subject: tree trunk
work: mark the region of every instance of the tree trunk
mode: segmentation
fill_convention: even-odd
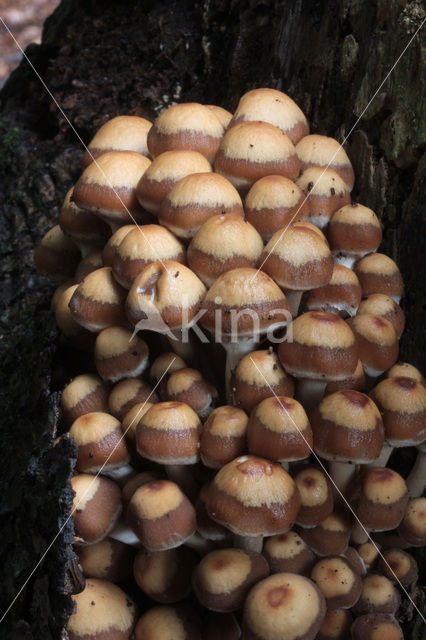
[[[291,95],[308,116],[312,130],[342,139],[349,134],[348,149],[357,176],[354,198],[376,210],[384,226],[383,250],[399,263],[407,288],[403,302],[408,326],[401,342],[401,357],[420,367],[424,364],[425,294],[421,282],[424,260],[423,195],[425,183],[425,105],[423,89],[425,50],[424,29],[417,35],[385,83],[381,84],[425,16],[421,2],[398,0],[233,0],[208,0],[204,2],[64,0],[45,25],[42,46],[30,45],[27,55],[86,144],[102,123],[119,114],[135,113],[152,119],[172,102],[196,101],[221,105],[233,111],[240,95],[250,88],[270,85]],[[34,274],[31,249],[56,221],[63,196],[78,177],[83,150],[76,136],[28,64],[24,61],[9,79],[1,93],[0,128],[0,183],[1,327],[3,454],[1,518],[2,562],[0,601],[8,607],[68,517],[72,498],[69,481],[75,455],[74,447],[66,440],[51,448],[56,429],[57,393],[73,372],[57,349],[57,335],[48,306],[53,287]],[[3,637],[58,639],[69,614],[72,585],[69,568],[72,525],[69,520],[2,623]],[[406,638],[420,638],[421,626],[409,606],[402,609]]]

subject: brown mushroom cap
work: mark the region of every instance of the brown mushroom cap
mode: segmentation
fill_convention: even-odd
[[[96,368],[102,379],[107,380],[114,383],[124,378],[136,377],[142,374],[148,366],[149,349],[145,341],[140,337],[121,327],[107,327],[99,333],[96,339],[94,356]]]
[[[247,430],[248,418],[245,412],[233,406],[222,406],[213,410],[204,425],[201,433],[200,444],[200,456],[204,465],[210,468],[218,469],[230,462],[235,458],[247,452],[247,441],[246,436]]]
[[[317,636],[316,640],[348,640],[353,619],[351,613],[346,609],[342,609],[335,611],[327,611],[327,612],[320,630]]]
[[[121,421],[130,409],[137,404],[147,402],[154,403],[158,401],[158,397],[149,384],[141,380],[134,378],[129,378],[119,381],[111,390],[108,400],[109,411],[116,418]]]
[[[232,118],[232,113],[220,106],[214,105],[204,105],[211,110],[221,123],[225,130],[229,124],[229,123]]]
[[[312,465],[305,466],[294,476],[294,480],[299,491],[301,499],[301,506],[296,521],[297,524],[302,527],[313,527],[319,524],[333,512],[333,498],[331,484],[328,478],[322,470],[317,467]]]
[[[85,351],[89,353],[93,352],[94,337],[91,333],[75,320],[70,310],[69,303],[73,296],[79,285],[77,284],[69,287],[63,292],[57,303],[55,311],[55,318],[57,326],[67,343],[77,350]]]
[[[154,214],[158,213],[160,206],[164,199],[178,182],[188,175],[196,173],[203,173],[212,171],[211,165],[208,161],[200,152],[182,149],[181,150],[167,151],[157,156],[142,177],[139,182],[136,189],[136,194],[139,202],[142,207]]]
[[[227,543],[232,541],[232,534],[224,527],[215,521],[208,515],[206,507],[209,485],[205,484],[200,490],[197,498],[196,505],[197,531],[201,536],[207,540],[212,540],[218,543]]]
[[[254,351],[244,356],[238,364],[233,377],[232,384],[235,402],[236,405],[249,412],[260,402],[271,395],[293,397],[294,393],[294,383],[291,377],[286,374],[276,354],[270,349],[266,350],[262,350]]]
[[[141,418],[136,429],[136,446],[139,454],[148,459],[161,464],[193,464],[199,460],[199,454],[201,423],[195,411],[188,405],[182,402],[172,401],[155,403]]]
[[[214,550],[203,557],[193,574],[193,587],[196,595],[201,604],[208,609],[220,612],[231,612],[240,609],[243,605],[247,594],[251,587],[259,581],[269,575],[269,567],[265,558],[259,553],[232,548]]]
[[[360,597],[353,610],[356,615],[361,615],[369,613],[381,613],[394,614],[399,607],[401,599],[399,594],[395,587],[389,579],[382,575],[371,573],[366,576],[363,580],[362,591]]]
[[[136,612],[134,603],[119,587],[105,580],[87,579],[85,588],[81,593],[72,596],[75,608],[67,623],[66,630],[69,640],[85,640],[89,638],[96,640],[130,640],[136,619]]]
[[[364,561],[358,552],[354,547],[349,546],[342,555],[348,562],[355,572],[362,576],[366,575],[366,567]]]
[[[426,388],[419,382],[409,377],[390,377],[383,380],[371,391],[370,395],[381,412],[385,429],[386,441],[394,447],[411,446],[422,443],[426,438]]]
[[[183,368],[171,374],[166,383],[166,389],[165,393],[167,400],[172,401],[183,402],[187,404],[198,414],[200,418],[205,419],[211,412],[218,394],[216,388],[202,376],[200,372],[194,369],[188,368]]]
[[[426,497],[419,497],[409,501],[403,520],[398,528],[398,532],[402,538],[412,546],[418,547],[426,545]]]
[[[296,103],[286,94],[280,91],[269,88],[260,88],[249,91],[240,98],[237,108],[229,125],[229,129],[240,122],[251,121],[260,121],[273,124],[287,134],[295,145],[301,138],[309,133],[309,125],[305,116]]]
[[[79,263],[76,269],[74,276],[75,281],[78,283],[82,282],[87,275],[92,272],[104,266],[103,264],[102,255],[101,251],[95,250],[85,255]]]
[[[215,156],[224,132],[224,127],[211,109],[199,103],[181,103],[169,107],[158,116],[148,134],[148,148],[154,158],[167,151],[185,149],[197,151],[212,162]]]
[[[353,203],[345,206],[337,210],[333,215],[330,221],[327,231],[327,235],[333,255],[339,260],[341,256],[356,259],[377,250],[382,240],[382,232],[380,223],[374,211],[364,206],[357,203]]]
[[[373,253],[364,257],[356,263],[355,270],[361,285],[363,297],[376,293],[382,293],[392,298],[398,303],[403,293],[403,280],[397,265],[393,260],[386,255],[379,253]]]
[[[133,151],[148,157],[147,137],[148,133],[152,126],[151,122],[141,117],[128,115],[114,117],[104,123],[98,130],[90,142],[83,157],[82,163],[84,168],[88,166],[95,159],[106,152],[113,151]]]
[[[266,331],[272,326],[286,324],[291,316],[290,306],[282,292],[269,276],[263,272],[248,268],[239,268],[223,273],[214,283],[205,296],[201,308],[205,311],[200,320],[200,324],[212,333],[218,332],[223,341],[231,340],[237,337],[258,338],[259,334]]]
[[[321,559],[316,563],[311,572],[310,576],[322,593],[326,601],[328,611],[350,608],[355,605],[360,596],[362,588],[362,581],[360,576],[356,571],[355,572],[345,557],[333,555]]]
[[[164,375],[165,374],[168,376],[182,368],[186,368],[186,364],[182,358],[172,352],[162,352],[154,361],[150,370],[150,377],[154,384],[157,384]]]
[[[130,222],[142,223],[148,216],[138,203],[136,196],[136,187],[140,179],[152,163],[149,159],[133,151],[115,151],[103,154],[86,168],[74,187],[73,199],[77,206],[92,212],[109,224],[121,226]]]
[[[102,250],[102,257],[104,266],[108,266],[111,267],[112,265],[115,252],[121,242],[129,232],[135,229],[135,224],[128,224],[118,228],[111,236],[108,241],[104,246]]]
[[[234,186],[221,175],[212,172],[191,174],[179,181],[168,194],[161,204],[158,214],[159,221],[179,238],[186,239],[192,238],[206,221],[213,216],[219,214],[232,214],[243,216],[243,207],[240,196]]]
[[[309,210],[306,197],[302,190],[290,179],[280,175],[267,175],[255,182],[250,189],[245,199],[244,209],[247,219],[258,231],[264,241],[268,242],[275,232],[307,216]]]
[[[313,552],[296,532],[291,531],[273,536],[266,539],[263,552],[270,566],[271,573],[277,573],[288,572],[307,576],[308,577],[315,562],[315,556]]]
[[[147,266],[136,278],[128,294],[126,302],[126,313],[131,322],[141,328],[162,332],[167,328],[174,329],[189,325],[196,315],[205,294],[206,288],[199,278],[189,269],[183,265],[176,262],[167,260],[161,263],[155,262]]]
[[[277,573],[261,581],[250,591],[244,606],[243,623],[243,636],[245,640],[313,640],[322,625],[326,610],[324,598],[316,585],[306,577],[290,573]]]
[[[116,583],[131,577],[134,554],[134,549],[130,546],[111,538],[106,538],[98,543],[76,548],[81,566],[85,577],[103,579]]]
[[[362,392],[365,391],[366,383],[366,379],[364,371],[361,360],[359,360],[356,368],[352,375],[347,378],[337,381],[330,381],[327,385],[325,391],[325,396],[330,394],[342,390],[354,390]]]
[[[419,382],[425,386],[425,380],[421,372],[417,368],[412,365],[408,363],[398,362],[389,369],[385,374],[385,378],[400,377],[406,377],[411,378]]]
[[[299,533],[304,542],[318,555],[325,556],[332,554],[340,554],[344,552],[348,545],[351,532],[351,527],[345,514],[335,511],[326,518],[318,525],[312,528],[302,528]]]
[[[377,567],[380,556],[380,546],[376,542],[368,541],[357,547],[357,551],[365,565],[367,572],[375,571]]]
[[[222,139],[214,161],[214,170],[228,179],[237,189],[241,193],[246,193],[257,180],[268,175],[281,175],[293,180],[299,175],[300,163],[290,138],[277,127],[269,123],[256,121],[248,121],[236,124],[227,130]]]
[[[193,552],[184,546],[160,551],[150,552],[142,548],[135,557],[133,569],[134,579],[141,590],[153,600],[164,604],[177,602],[187,597],[192,589],[191,581],[193,570],[197,563],[197,558]]]
[[[325,397],[311,415],[311,422],[314,438],[314,446],[316,453],[327,460],[343,462],[350,461],[356,464],[364,464],[373,461],[379,455],[384,442],[384,429],[379,410],[371,399],[364,394],[350,389],[336,392]]]
[[[401,583],[405,586],[408,586],[416,582],[418,578],[418,567],[417,562],[413,556],[401,549],[390,549],[383,552],[383,556],[379,561],[380,572],[392,581]]]
[[[211,286],[219,276],[229,270],[244,267],[255,267],[263,249],[263,242],[261,237],[253,226],[238,213],[226,213],[212,216],[202,225],[193,238],[188,248],[188,264],[206,286]]]
[[[113,481],[105,477],[86,474],[81,474],[71,477],[71,486],[75,494],[73,502],[74,530],[80,544],[93,544],[100,541],[106,537],[113,527],[121,511],[121,492],[119,486]]]
[[[349,191],[351,191],[354,185],[355,177],[351,163],[342,145],[336,140],[330,137],[316,134],[311,134],[303,137],[296,145],[296,151],[301,163],[302,172],[310,167],[327,167],[339,174],[346,184]]]
[[[67,425],[71,425],[79,416],[95,411],[108,412],[108,402],[109,386],[97,376],[92,374],[82,374],[73,379],[63,390],[61,398],[61,407],[64,418]]]
[[[182,545],[196,530],[196,520],[194,507],[176,484],[167,480],[156,480],[145,484],[137,489],[130,500],[127,510],[127,519],[130,526],[147,550],[152,551],[160,551],[173,548]]]
[[[291,225],[276,232],[266,246],[259,260],[259,265],[262,265],[262,270],[269,274],[281,288],[299,291],[311,290],[325,285],[330,281],[333,271],[333,259],[328,245],[314,232],[310,228],[297,225]]]
[[[59,225],[56,225],[45,234],[37,246],[34,251],[34,264],[38,273],[54,281],[61,281],[72,277],[81,257],[80,251],[74,242],[68,237],[64,233]]]
[[[309,291],[303,307],[308,311],[317,310],[335,313],[339,314],[341,317],[352,316],[356,314],[361,302],[361,288],[356,274],[350,269],[345,266],[338,264],[334,264],[331,278],[327,284]]]
[[[370,314],[362,314],[349,319],[347,322],[355,335],[358,347],[359,357],[363,364],[364,369],[367,374],[371,376],[375,376],[379,375],[392,366],[397,361],[399,350],[397,336],[393,326],[388,320],[381,316]]]
[[[153,262],[169,260],[184,264],[186,260],[185,251],[182,245],[174,235],[167,229],[159,225],[151,224],[136,227],[127,234],[116,249],[112,264],[112,270],[115,278],[125,289],[130,289],[135,279],[144,268]]]
[[[333,214],[342,207],[350,203],[350,194],[344,181],[337,172],[330,168],[310,167],[302,172],[296,183],[305,194],[308,199],[309,214],[306,219],[316,225],[321,229],[327,226]]]
[[[139,620],[135,628],[134,637],[135,640],[201,640],[201,625],[196,611],[189,606],[179,605],[173,606],[164,605],[154,607],[145,612]]]
[[[401,627],[393,615],[389,614],[374,613],[358,616],[355,620],[351,627],[351,634],[352,640],[404,640],[404,636]]]
[[[121,423],[115,418],[107,413],[97,412],[92,412],[79,417],[75,420],[70,429],[69,434],[75,441],[78,448],[76,467],[79,472],[90,473],[102,472],[106,474],[110,471],[128,463],[129,455],[121,427]]]
[[[144,471],[131,476],[126,482],[122,488],[122,493],[123,505],[127,504],[137,489],[145,484],[162,478],[161,474],[156,471],[147,470],[149,471]]]
[[[82,326],[92,332],[97,332],[112,325],[122,325],[125,321],[124,306],[126,291],[114,279],[110,267],[104,267],[92,272],[79,285],[72,297],[69,304],[73,318]]]
[[[279,465],[257,457],[248,455],[237,458],[220,469],[209,487],[207,499],[207,511],[212,518],[239,536],[255,536],[270,535],[287,532],[293,526],[300,506],[300,497],[293,481],[287,472]]]
[[[83,255],[92,249],[97,248],[101,249],[110,235],[110,230],[107,224],[92,213],[77,206],[73,200],[73,194],[74,186],[67,193],[64,200],[59,217],[59,224],[64,234],[70,237],[73,241],[82,251]]]
[[[312,450],[313,441],[312,432],[308,418],[301,404],[292,398],[273,396],[262,401],[252,410],[248,424],[247,431],[248,448],[250,452],[274,461],[293,461],[308,458]]]
[[[278,354],[283,366],[287,372],[299,378],[322,379],[328,381],[345,379],[355,371],[358,359],[358,353],[354,334],[342,318],[334,314],[317,311],[305,313],[294,319],[287,332],[292,336],[292,341],[285,341],[280,344]]]
[[[390,297],[384,294],[378,293],[370,295],[361,302],[358,309],[358,315],[367,314],[371,314],[383,317],[391,323],[398,337],[402,334],[405,324],[405,318],[404,313],[399,305]]]

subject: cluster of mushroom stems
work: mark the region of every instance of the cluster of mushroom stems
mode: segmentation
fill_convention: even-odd
[[[393,259],[378,251],[382,238],[381,222],[371,209],[350,199],[356,176],[346,152],[334,138],[310,133],[305,114],[285,93],[265,87],[242,95],[234,115],[217,106],[188,103],[171,105],[153,123],[133,114],[112,118],[99,129],[84,154],[82,175],[66,195],[57,226],[46,233],[34,253],[37,272],[60,283],[51,300],[62,342],[87,367],[63,388],[61,403],[64,436],[73,438],[78,448],[73,487],[74,548],[86,586],[73,596],[74,609],[64,633],[71,640],[171,639],[176,640],[396,640],[404,637],[396,616],[403,595],[415,592],[417,561],[406,550],[426,543],[425,455],[426,391],[424,376],[411,364],[399,362],[399,338],[404,328],[402,277]],[[407,478],[392,468],[392,451],[400,447],[418,447],[417,459]]]

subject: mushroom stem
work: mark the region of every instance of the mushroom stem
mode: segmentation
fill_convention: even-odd
[[[166,473],[169,479],[177,484],[191,501],[194,501],[198,494],[198,486],[188,465],[169,464],[165,466]]]
[[[195,533],[186,540],[185,539],[184,545],[189,547],[195,551],[200,555],[205,555],[211,551],[217,548],[215,543],[202,537],[197,531]]]
[[[124,521],[120,518],[115,525],[111,531],[108,536],[127,545],[137,547],[141,547],[141,543],[139,539],[133,531],[126,525]]]
[[[237,548],[242,549],[246,551],[252,551],[260,553],[262,552],[263,542],[263,536],[242,536],[234,533],[234,546]]]
[[[306,378],[307,379],[299,379],[297,384],[296,399],[301,403],[308,414],[318,405],[324,395],[324,392],[327,385],[327,381],[310,379]]]
[[[258,342],[252,339],[243,339],[238,342],[223,342],[222,344],[226,352],[226,367],[225,371],[226,393],[227,404],[231,405],[234,404],[233,399],[233,394],[231,382],[232,380],[232,374],[242,357],[255,349]]]
[[[196,357],[194,347],[191,343],[191,334],[189,329],[187,329],[184,334],[181,328],[170,330],[170,334],[173,334],[174,338],[168,335],[168,340],[173,351],[177,355],[187,362],[188,364],[196,362]],[[184,335],[188,339],[184,340]]]
[[[106,476],[116,481],[120,486],[124,486],[124,485],[131,476],[135,474],[135,469],[129,464],[123,464],[118,467],[107,469],[102,469],[102,475]]]
[[[333,490],[336,497],[341,499],[341,493],[344,494],[347,487],[352,478],[355,474],[356,470],[356,465],[349,462],[345,462],[331,461],[329,467],[329,471],[334,484]],[[337,491],[336,486],[341,492]]]
[[[426,451],[419,450],[417,456],[416,461],[406,481],[407,486],[409,493],[412,498],[420,497],[422,495],[426,485]]]
[[[291,312],[293,318],[297,317],[302,297],[304,291],[286,290],[285,295],[291,307]]]
[[[392,446],[385,442],[380,453],[379,457],[372,462],[367,465],[366,464],[366,468],[386,467],[388,461],[391,455],[393,450]]]
[[[369,534],[359,521],[356,521],[351,534],[351,541],[356,544],[363,544],[369,540]]]
[[[355,263],[361,256],[359,255],[356,256],[339,252],[337,253],[333,252],[333,257],[334,263],[344,266],[352,270]]]

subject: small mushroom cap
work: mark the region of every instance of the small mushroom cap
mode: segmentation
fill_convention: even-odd
[[[312,581],[305,577],[290,573],[278,573],[266,578],[253,587],[248,596],[244,606],[243,623],[243,637],[248,640],[314,640],[322,624],[326,611],[325,600],[318,588]]]
[[[362,588],[362,581],[360,576],[343,556],[329,556],[319,560],[312,569],[310,577],[318,587],[326,600],[327,608],[330,611],[336,611],[343,608],[351,608],[358,600],[360,596]]]
[[[148,135],[148,148],[153,157],[170,150],[180,150],[185,149],[197,151],[204,155],[208,160],[213,161],[215,155],[224,132],[224,127],[213,111],[204,105],[197,103],[182,103],[171,106],[160,114],[156,119]]]
[[[213,410],[210,414],[202,429],[200,440],[200,456],[204,465],[210,468],[217,469],[232,461],[235,458],[247,452],[247,442],[246,435],[247,431],[248,417],[245,412],[238,408],[233,406],[222,406]]]
[[[61,210],[59,218],[59,224],[64,234],[68,236],[80,247],[85,249],[97,247],[102,248],[110,234],[110,230],[107,224],[101,220],[94,214],[77,206],[73,200],[73,194],[74,186],[66,194]]]
[[[243,267],[255,267],[263,249],[263,242],[261,237],[253,226],[238,213],[228,213],[211,216],[199,229],[192,240],[188,249],[188,264],[203,282],[210,287],[221,274],[232,269]]]
[[[98,372],[102,379],[112,382],[116,382],[121,379],[139,376],[144,372],[148,365],[149,350],[147,344],[143,339],[122,327],[115,326],[106,328],[99,333],[96,339],[95,348],[95,364]]]
[[[221,123],[225,130],[229,124],[229,123],[232,118],[232,114],[227,110],[222,107],[215,105],[204,105],[211,110]]]
[[[371,399],[364,394],[351,390],[342,390],[324,397],[311,416],[311,425],[313,430],[315,451],[324,459],[342,462],[349,461],[360,464],[371,462],[377,458],[384,443],[384,429],[379,410]]]
[[[277,573],[288,572],[302,575],[309,576],[315,561],[315,556],[313,552],[296,532],[290,530],[289,532],[273,536],[266,538],[263,552],[270,566],[271,573]]]
[[[90,352],[93,347],[93,341],[90,335],[74,318],[71,313],[69,306],[70,301],[78,287],[78,283],[67,288],[62,294],[58,301],[55,312],[55,318],[57,326],[61,333],[67,340],[71,344],[77,348],[81,348]]]
[[[301,469],[294,477],[295,482],[300,494],[301,500],[301,507],[297,517],[296,522],[299,526],[306,527],[313,527],[319,524],[333,512],[333,496],[330,482],[324,472],[317,467],[310,465]]]
[[[121,511],[121,492],[119,486],[111,480],[102,476],[95,476],[87,474],[81,474],[71,477],[71,487],[75,493],[73,504],[74,528],[79,541],[84,544],[93,544],[100,541],[107,536],[113,527]]]
[[[361,288],[356,274],[350,269],[345,266],[338,264],[334,264],[331,278],[327,284],[309,291],[304,302],[304,308],[307,310],[317,310],[336,313],[343,317],[355,315],[359,307],[361,300]]]
[[[130,321],[142,329],[147,329],[164,333],[168,329],[174,329],[190,325],[197,312],[206,292],[206,288],[199,278],[188,268],[174,261],[168,260],[161,263],[155,262],[147,266],[135,279],[126,299],[126,312]]]
[[[86,581],[85,589],[81,593],[72,596],[75,608],[74,613],[70,616],[66,628],[67,633],[70,640],[84,640],[89,637],[94,640],[103,640],[115,638],[119,640],[130,640],[136,619],[136,612],[134,603],[120,588],[108,581],[91,578]]]
[[[372,571],[376,569],[377,564],[380,557],[380,547],[376,542],[368,541],[358,546],[357,550],[360,556],[366,567],[367,571]]]
[[[192,587],[191,583],[192,573],[197,563],[197,558],[191,549],[181,546],[176,548],[153,552],[141,549],[135,557],[133,571],[135,580],[141,590],[154,601],[167,604],[177,602],[188,596]]]
[[[417,563],[414,557],[401,549],[390,549],[383,552],[383,556],[379,561],[380,571],[388,578],[394,582],[398,581],[404,585],[408,586],[416,582],[418,577],[418,568]]]
[[[149,384],[137,378],[128,378],[121,381],[114,385],[110,393],[108,400],[108,405],[110,413],[119,420],[121,421],[130,409],[137,404],[148,402],[154,403],[158,401],[158,397]]]
[[[224,176],[242,193],[246,193],[255,181],[267,175],[281,175],[293,179],[298,176],[300,168],[300,162],[296,154],[294,146],[289,137],[273,125],[265,122],[248,121],[239,123],[228,129],[221,141],[214,163],[214,171]]]
[[[266,350],[262,350],[254,351],[244,356],[238,364],[233,377],[232,385],[234,394],[235,404],[245,410],[249,412],[264,399],[272,395],[293,397],[294,393],[294,383],[291,377],[286,374],[276,354],[270,349]]]
[[[64,233],[58,224],[45,234],[40,242],[34,250],[34,264],[38,273],[54,281],[61,281],[72,277],[81,257],[80,251],[74,242],[68,237]]]
[[[350,194],[344,181],[337,172],[330,168],[310,167],[302,172],[296,183],[308,198],[309,214],[306,219],[317,226],[321,229],[327,226],[334,212],[346,205],[350,204]]]
[[[385,374],[385,378],[398,377],[406,377],[411,378],[425,385],[425,380],[421,372],[417,368],[410,364],[406,363],[398,362],[389,369]]]
[[[78,471],[90,473],[105,472],[118,468],[129,461],[129,456],[120,422],[109,414],[101,412],[93,412],[79,417],[75,420],[70,429],[69,434],[76,442],[78,449],[76,467]]]
[[[85,577],[103,579],[108,580],[115,583],[120,582],[130,577],[132,573],[132,569],[134,553],[134,549],[130,546],[111,538],[107,538],[95,544],[77,548],[79,562],[83,570]]]
[[[176,484],[167,480],[156,480],[143,485],[136,490],[129,503],[127,511],[127,517],[129,524],[142,543],[144,547],[150,551],[159,551],[179,546],[196,531],[196,520],[194,507]]]
[[[294,144],[309,133],[309,125],[305,116],[296,103],[286,94],[278,90],[267,88],[260,88],[249,91],[241,97],[229,127],[235,126],[238,122],[251,121],[259,121],[271,123],[288,135]]]
[[[239,268],[227,272],[218,277],[205,296],[201,308],[205,311],[200,320],[200,324],[212,333],[219,331],[224,341],[231,340],[237,337],[244,337],[257,338],[259,334],[274,326],[282,326],[288,323],[291,317],[290,306],[283,293],[268,275],[263,272],[248,268]]]
[[[303,459],[309,457],[313,444],[312,433],[308,418],[301,404],[293,398],[273,396],[262,401],[252,410],[247,429],[247,437],[249,452],[276,461],[291,461]]]
[[[317,636],[316,640],[348,640],[350,634],[350,630],[353,619],[351,613],[346,609],[342,609],[335,611],[327,611],[327,612],[320,630]]]
[[[154,361],[150,370],[150,377],[155,384],[165,375],[170,375],[174,372],[186,367],[186,364],[182,358],[172,352],[162,352]]]
[[[267,175],[255,182],[250,189],[245,199],[244,211],[248,221],[257,229],[264,241],[268,242],[275,232],[307,216],[309,210],[306,197],[302,190],[290,179],[280,175]]]
[[[118,228],[111,236],[108,241],[104,246],[102,253],[103,265],[111,267],[112,265],[115,252],[121,242],[127,234],[131,231],[135,229],[135,224],[128,224]]]
[[[419,382],[409,377],[389,377],[382,381],[369,393],[381,412],[385,429],[387,442],[393,446],[414,446],[426,440],[426,388]]]
[[[302,171],[312,166],[321,167],[329,167],[338,173],[345,182],[349,191],[353,188],[355,177],[351,163],[342,145],[336,140],[330,137],[316,134],[311,134],[303,137],[296,145],[296,151],[301,163]]]
[[[333,271],[333,259],[329,248],[319,235],[309,228],[298,225],[291,225],[276,232],[266,246],[259,260],[263,270],[274,279],[281,288],[299,291],[304,290],[309,290],[326,285],[331,279]]]
[[[212,168],[209,162],[200,152],[182,149],[181,150],[167,151],[157,156],[142,177],[139,182],[136,189],[137,198],[142,207],[154,214],[158,213],[160,205],[164,199],[176,184],[189,174],[211,172]]]
[[[141,418],[136,429],[136,445],[140,456],[161,464],[193,464],[198,461],[199,455],[201,424],[199,417],[191,407],[183,402],[173,401],[155,403]]]
[[[351,634],[352,640],[404,640],[404,636],[401,627],[393,615],[389,614],[373,613],[358,616],[355,620],[351,627]]]
[[[286,532],[293,526],[300,506],[300,498],[294,482],[288,473],[279,465],[258,457],[248,455],[237,458],[220,469],[209,487],[206,504],[208,513],[212,518],[238,535],[249,536],[271,535]]]
[[[382,293],[391,297],[398,303],[403,293],[403,280],[397,265],[391,258],[384,254],[378,253],[371,253],[357,262],[355,266],[355,271],[362,287],[363,297],[376,293]]]
[[[409,501],[403,520],[398,529],[400,536],[412,546],[420,547],[426,545],[426,497],[419,497]]]
[[[95,159],[103,153],[110,151],[134,151],[148,157],[147,137],[148,133],[152,126],[152,123],[144,118],[136,116],[125,115],[123,116],[118,116],[109,120],[100,127],[90,142],[82,161],[83,167],[87,166]]]
[[[373,376],[379,375],[392,366],[397,361],[399,350],[397,336],[395,330],[390,321],[383,317],[371,314],[362,314],[346,320],[355,335],[358,348],[359,357],[363,364],[365,372]]]
[[[367,314],[377,315],[383,317],[391,323],[398,337],[402,334],[405,324],[405,318],[404,313],[399,305],[391,298],[384,294],[378,293],[376,294],[371,294],[361,302],[357,311],[358,315]]]
[[[101,251],[96,250],[89,253],[80,261],[77,267],[74,275],[75,281],[79,283],[83,281],[86,276],[90,273],[104,266],[103,264]]]
[[[299,533],[304,542],[318,555],[323,556],[334,554],[341,554],[347,549],[352,528],[347,518],[346,514],[336,511],[326,518],[317,526],[312,528],[302,528]]]
[[[342,254],[347,256],[360,257],[366,254],[377,250],[382,240],[382,232],[380,223],[375,213],[369,208],[359,204],[349,204],[337,210],[333,215],[330,221],[327,231],[327,236],[334,255]]]
[[[349,376],[355,371],[358,360],[358,351],[354,334],[342,318],[334,314],[318,311],[311,311],[303,314],[296,318],[288,328],[288,332],[292,337],[292,341],[285,341],[280,344],[278,354],[281,362],[287,372],[299,378],[321,379],[327,381],[344,379]]]
[[[137,425],[140,420],[147,411],[155,404],[150,402],[146,401],[145,402],[137,403],[127,412],[122,420],[122,428],[123,432],[127,439],[134,442],[136,435],[136,431]]]
[[[364,561],[358,552],[354,547],[349,546],[342,555],[349,563],[353,570],[361,576],[364,576],[366,573],[366,567]]]
[[[128,503],[135,492],[139,487],[145,484],[159,479],[163,476],[161,474],[155,471],[147,470],[149,471],[144,471],[131,476],[127,481],[122,488],[122,492],[123,504]]]
[[[121,325],[125,322],[124,307],[126,292],[115,280],[110,267],[104,267],[92,272],[79,285],[72,297],[69,304],[72,315],[76,322],[90,331],[97,332],[107,327],[115,325]]]
[[[347,378],[337,381],[330,381],[327,385],[325,391],[325,395],[329,395],[338,391],[343,390],[354,390],[362,392],[365,391],[366,383],[366,379],[364,371],[361,360],[358,360],[357,366],[355,370],[352,375]]]
[[[383,613],[394,614],[399,607],[401,599],[398,592],[390,580],[384,576],[372,573],[366,576],[363,580],[362,592],[358,601],[353,610],[356,615],[361,615],[369,613]]]
[[[71,425],[79,416],[95,411],[108,412],[108,402],[109,386],[96,375],[92,374],[82,374],[73,379],[63,390],[61,398],[61,407],[63,415],[67,425]]]
[[[194,369],[188,368],[183,368],[171,374],[166,383],[166,396],[168,400],[173,401],[183,402],[187,404],[204,420],[210,413],[218,394],[214,386],[204,378],[200,372]]]
[[[193,586],[197,597],[201,604],[210,610],[222,612],[231,612],[240,609],[243,605],[247,594],[251,587],[259,581],[269,575],[269,567],[265,558],[259,553],[245,551],[238,549],[217,549],[204,556],[195,570],[193,576]]]
[[[162,202],[158,215],[160,222],[179,237],[185,239],[189,239],[193,237],[204,223],[211,217],[219,213],[232,213],[243,217],[243,207],[241,199],[235,187],[225,178],[217,173],[208,172],[188,175],[177,183]]]
[[[162,605],[150,609],[142,615],[135,628],[134,637],[135,640],[201,640],[201,625],[197,614],[195,610],[188,606],[178,605],[174,606]]]

